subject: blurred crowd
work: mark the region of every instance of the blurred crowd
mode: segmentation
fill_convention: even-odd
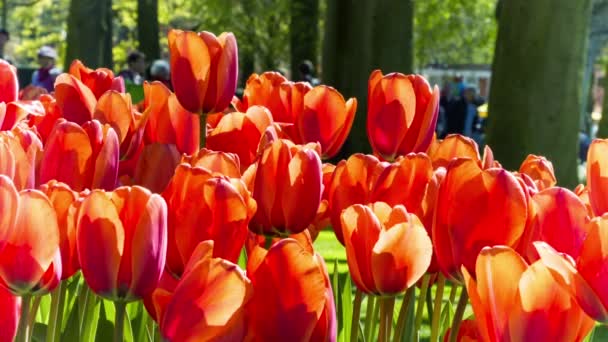
[[[441,90],[440,107],[437,128],[437,134],[439,138],[443,138],[449,134],[462,134],[475,140],[479,146],[483,146],[484,140],[485,118],[485,113],[481,113],[480,109],[487,101],[478,94],[478,90],[474,85],[466,84],[462,76],[456,76],[445,84]]]

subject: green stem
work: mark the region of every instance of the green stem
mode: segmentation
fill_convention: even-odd
[[[206,147],[206,136],[207,132],[206,128],[206,123],[207,113],[200,113],[199,116],[199,131],[200,135],[199,142],[200,147],[202,148]]]
[[[366,340],[371,341],[375,336],[376,338],[376,327],[379,321],[379,316],[380,308],[382,303],[382,299],[378,296],[375,301],[374,310],[372,316],[371,329],[370,331],[371,335],[369,339]]]
[[[28,342],[29,336],[29,327],[28,325],[30,310],[31,295],[22,295],[21,308],[21,314],[19,322],[17,334],[15,338],[15,342]]]
[[[42,296],[38,295],[39,296],[35,296],[34,300],[30,309],[30,311],[28,319],[28,325],[29,329],[28,330],[28,339],[26,340],[30,341],[32,336],[34,324],[35,324],[37,313],[41,302]]]
[[[428,316],[429,322],[432,318],[433,316],[433,308],[432,295],[432,291],[428,290],[426,296],[425,300]],[[429,290],[431,286],[429,284]]]
[[[458,303],[451,329],[450,331],[449,342],[456,342],[457,337],[460,326],[468,301],[468,294],[466,289],[463,285],[461,294]]]
[[[407,290],[403,301],[400,310],[397,321],[395,332],[395,336],[394,341],[401,341],[405,333],[404,330],[407,317],[408,308],[411,302],[415,296],[415,284]]]
[[[377,298],[380,303],[380,324],[378,336],[378,341],[380,342],[384,342],[388,341],[386,329],[387,327],[386,321],[387,317],[387,305],[386,301],[382,298]]]
[[[92,296],[91,290],[87,285],[83,283],[80,288],[78,292],[77,304],[78,304],[79,327],[80,329],[79,336],[82,336],[84,330],[85,320],[85,315],[87,311],[87,305],[89,297]]]
[[[115,319],[114,342],[123,342],[124,334],[124,324],[126,308],[126,301],[114,301],[115,307]]]
[[[431,332],[430,342],[437,342],[439,339],[439,324],[441,313],[441,309],[443,297],[444,288],[445,284],[445,278],[442,273],[438,273],[437,288],[434,301],[433,315],[432,319]]]
[[[385,298],[386,306],[386,322],[385,320],[386,328],[385,326],[386,334],[386,341],[392,341],[391,338],[392,329],[393,321],[394,307],[395,301],[395,297]]]
[[[64,310],[66,302],[69,300],[68,291],[67,292],[68,287],[67,283],[61,282],[59,287],[60,289],[59,297],[58,314],[54,323],[55,327],[54,334],[51,341],[60,341],[63,323]]]
[[[361,307],[361,303],[363,298],[363,294],[361,290],[357,288],[354,301],[352,317],[351,330],[351,341],[358,342],[359,326],[360,315]]]
[[[422,321],[423,311],[425,299],[427,296],[427,292],[429,288],[430,280],[430,274],[425,274],[422,279],[422,283],[416,309],[415,323],[414,327],[414,331],[419,331]],[[433,316],[428,316],[431,317]]]
[[[57,288],[51,292],[51,306],[49,320],[47,329],[46,340],[48,342],[55,342],[56,331],[58,323],[59,315],[59,311],[60,305],[64,298],[63,298],[65,286],[65,282],[61,282]]]
[[[374,296],[369,295],[368,297],[367,295],[367,303],[366,318],[364,330],[364,336],[366,341],[370,341],[371,340],[372,328],[372,322],[374,322],[376,316],[375,311],[375,307],[377,304]]]
[[[269,236],[265,236],[265,249],[269,251],[272,246],[273,242],[273,238]]]
[[[457,287],[454,283],[451,287],[449,299],[449,304],[452,305],[453,305],[454,302],[456,297],[458,286]]]
[[[96,328],[92,325],[98,298],[85,283],[86,290],[85,291],[86,297],[83,305],[84,309],[83,316],[81,324],[81,331],[80,335],[83,340],[88,341],[91,336],[89,336],[92,332],[92,328]]]

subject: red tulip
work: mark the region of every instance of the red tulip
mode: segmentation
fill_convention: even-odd
[[[518,180],[510,173],[503,169],[495,168],[482,170],[476,160],[469,159],[458,159],[449,164],[445,178],[440,186],[437,198],[433,236],[434,249],[441,271],[447,276],[457,281],[461,280],[460,267],[464,266],[471,274],[475,275],[475,261],[479,252],[483,247],[500,244],[512,247],[518,244],[524,232],[528,212],[526,196]]]
[[[69,70],[69,74],[73,76],[89,88],[98,100],[107,90],[112,90],[123,93],[125,92],[124,80],[120,77],[115,78],[113,73],[110,69],[104,68],[100,68],[93,70],[85,66],[80,60],[76,59],[71,64]]]
[[[173,144],[155,144],[157,143],[144,146],[142,152],[135,158],[136,164],[132,179],[129,178],[128,175],[122,175],[121,181],[123,185],[139,185],[145,187],[154,193],[162,193],[169,183],[174,174],[176,166],[180,163],[180,153]]]
[[[572,256],[560,253],[544,242],[536,242],[535,246],[543,262],[551,271],[555,280],[559,283],[575,297],[578,303],[585,312],[595,320],[605,323],[608,322],[608,290],[606,286],[608,279],[608,251],[606,247],[608,243],[608,216],[594,218],[589,225],[587,235],[577,256]]]
[[[302,99],[305,93],[312,88],[308,84],[302,83],[292,90],[292,83],[289,83],[286,78],[277,72],[265,72],[260,75],[253,73],[247,80],[243,95],[242,108],[236,108],[240,111],[244,111],[253,106],[264,106],[269,110],[274,120],[281,122],[291,123],[295,122],[290,105],[287,109],[283,103],[293,103],[296,108],[301,108]]]
[[[189,112],[181,106],[175,95],[166,86],[159,82],[154,82],[150,83],[144,82],[144,108],[149,111],[147,124],[145,128],[145,139],[146,143],[175,144],[179,153],[190,154],[196,153],[199,147],[199,116]]]
[[[393,73],[383,76],[381,70],[375,70],[370,76],[368,87],[368,108],[367,131],[369,140],[375,153],[385,159],[391,160],[400,155],[404,155],[411,152],[425,152],[430,145],[435,129],[439,107],[439,90],[437,86],[431,88],[425,78],[419,75],[405,75],[398,73]]]
[[[57,101],[57,105],[62,116],[67,120],[75,123],[81,125],[88,121],[92,120],[95,106],[97,101],[95,96],[91,90],[74,76],[65,73],[58,76],[55,82],[55,96]]]
[[[42,192],[35,190],[24,190],[18,193],[10,179],[4,175],[0,175],[0,196],[3,215],[0,225],[0,277],[5,286],[15,295],[29,294],[33,295],[46,293],[54,289],[59,283],[62,272],[60,249],[60,235],[56,213],[48,198]]]
[[[222,259],[212,257],[214,245],[210,240],[199,243],[186,266],[186,270],[173,291],[161,290],[156,290],[153,296],[161,333],[165,339],[172,341],[241,341],[246,333],[245,308],[253,294],[251,282],[237,265]]]
[[[544,241],[548,243],[559,251],[577,257],[587,235],[589,218],[584,203],[573,193],[566,188],[552,187],[539,192],[530,198],[529,204],[531,208],[529,222],[521,241],[521,245],[518,249],[522,255],[529,261],[534,261],[538,259],[538,255],[532,243],[536,241]]]
[[[61,254],[62,272],[61,279],[64,280],[69,278],[77,272],[80,268],[76,247],[76,224],[77,214],[81,201],[79,194],[69,188],[67,184],[61,183],[54,180],[40,186],[40,190],[46,194],[54,208],[58,219],[59,229],[59,245]]]
[[[40,183],[45,183],[50,180],[55,179],[67,184],[77,192],[86,189],[100,188],[110,190],[115,187],[118,169],[119,151],[119,141],[115,132],[109,125],[102,125],[96,121],[87,122],[83,127],[71,122],[63,121],[57,123],[46,144],[40,164]]]
[[[215,174],[220,174],[232,178],[241,178],[240,165],[238,156],[235,154],[210,150],[203,148],[191,156],[182,156],[182,163],[190,164],[193,167],[205,168]]]
[[[5,289],[0,286],[0,342],[13,342],[16,335],[20,318],[21,306],[21,297],[15,296]]]
[[[78,215],[76,233],[79,259],[83,275],[90,288],[97,294],[108,299],[130,301],[139,299],[148,295],[155,289],[164,268],[167,242],[167,207],[162,197],[138,186],[118,188],[112,192],[105,192],[101,190],[94,190],[83,200]]]
[[[467,289],[478,324],[480,334],[484,341],[582,341],[594,326],[594,322],[582,311],[573,298],[554,281],[548,268],[540,260],[528,266],[523,258],[510,248],[505,246],[497,246],[482,249],[476,262],[476,279],[470,275],[466,267],[462,268]]]
[[[177,276],[181,275],[188,260],[199,242],[207,240],[214,240],[214,257],[219,257],[233,262],[237,261],[247,236],[249,222],[256,210],[256,203],[251,197],[244,183],[239,178],[229,178],[222,176],[215,176],[207,169],[181,164],[175,169],[175,174],[163,195],[167,202],[169,214],[168,221],[168,238],[167,265],[168,270]]]
[[[553,167],[552,163],[542,156],[528,155],[526,159],[522,163],[519,170],[520,173],[524,173],[531,177],[539,190],[542,190],[556,185],[557,181],[555,176]]]
[[[206,147],[213,150],[233,153],[238,155],[241,164],[242,172],[257,159],[258,153],[258,145],[263,134],[266,130],[273,122],[271,114],[265,107],[255,106],[248,109],[246,113],[236,112],[224,115],[216,127],[208,134]]]
[[[334,305],[329,278],[322,257],[314,252],[310,241],[298,241],[290,237],[274,243],[268,251],[258,245],[250,255],[248,260],[247,273],[253,284],[254,294],[247,308],[249,325],[247,341],[334,341],[336,332]]]
[[[429,156],[433,163],[434,168],[445,167],[445,169],[454,158],[469,158],[478,161],[480,165],[482,164],[480,155],[478,150],[478,146],[473,139],[457,134],[449,135],[444,139],[437,142],[429,148]]]
[[[432,243],[424,227],[416,215],[408,213],[402,205],[392,207],[383,202],[377,202],[368,206],[357,204],[349,207],[342,212],[341,219],[348,263],[351,276],[359,289],[368,294],[394,296],[404,291],[418,281],[426,272],[430,264],[433,251]]]
[[[600,216],[607,212],[608,212],[608,190],[608,165],[606,156],[608,152],[608,139],[595,139],[591,144],[588,151],[587,164],[587,184],[589,192],[590,203],[596,216]]]
[[[175,93],[179,101],[184,108],[193,113],[211,113],[220,112],[229,106],[236,89],[238,66],[238,56],[236,39],[232,33],[222,33],[218,38],[212,33],[204,31],[199,33],[177,30],[170,30],[168,34],[172,82]]]
[[[481,337],[479,336],[478,325],[476,320],[472,319],[466,319],[461,322],[459,329],[457,332],[456,342],[475,342],[482,341]],[[448,328],[444,337],[443,342],[448,342],[451,332],[451,328]]]
[[[55,98],[49,95],[42,95],[39,99],[41,106],[42,104],[43,112],[33,115],[29,115],[28,124],[31,127],[35,127],[40,136],[42,142],[45,144],[49,136],[56,123],[61,117],[61,113]]]
[[[286,235],[298,233],[305,229],[312,223],[320,204],[323,187],[322,180],[321,162],[318,151],[318,145],[294,145],[291,141],[279,139],[266,146],[258,163],[254,181],[253,196],[257,203],[258,209],[249,227],[254,233],[269,235]]]
[[[0,59],[0,102],[8,103],[18,100],[19,84],[17,77],[17,71],[15,67],[4,60]]]
[[[327,190],[327,197],[332,227],[339,241],[344,245],[340,216],[343,210],[354,204],[367,204],[371,202],[371,196],[372,188],[379,176],[388,165],[388,163],[381,163],[375,156],[358,154],[351,155],[347,160],[340,161],[335,169]]]
[[[349,133],[353,122],[357,106],[357,99],[351,98],[346,102],[340,93],[333,88],[326,86],[317,86],[305,94],[303,104],[303,110],[294,117],[295,121],[295,127],[298,131],[300,143],[317,142],[321,143],[322,154],[323,158],[331,158],[338,153]]]

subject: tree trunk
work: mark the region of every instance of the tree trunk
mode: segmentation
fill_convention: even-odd
[[[391,72],[400,72],[405,74],[409,74],[413,73],[413,25],[414,5],[413,0],[378,0],[375,5],[372,43],[373,47],[372,64],[373,69],[380,68],[385,74]]]
[[[139,50],[145,54],[148,61],[152,61],[160,58],[159,28],[158,13],[158,0],[138,0],[137,33],[138,31]]]
[[[290,27],[290,44],[291,66],[291,78],[295,80],[299,80],[299,66],[302,61],[309,60],[316,66],[318,61],[319,21],[319,0],[291,0],[290,5],[291,20]]]
[[[374,0],[328,0],[327,17],[325,24],[325,36],[323,48],[322,69],[322,78],[324,83],[334,87],[343,94],[345,98],[356,97],[358,102],[358,108],[350,134],[339,156],[343,157],[358,152],[369,153],[371,149],[367,139],[366,128],[367,96],[367,89],[368,79],[371,71],[372,51],[372,29]]]
[[[494,61],[489,108],[488,142],[498,160],[508,169],[518,169],[521,162],[530,153],[544,155],[554,163],[557,178],[561,185],[572,187],[577,183],[577,160],[579,117],[583,92],[581,88],[584,65],[591,0],[509,0],[502,3]]]
[[[79,59],[87,66],[92,68],[103,67],[112,68],[112,0],[96,0],[92,1],[72,0],[70,3],[68,19],[66,60],[65,70],[68,68],[73,59]]]

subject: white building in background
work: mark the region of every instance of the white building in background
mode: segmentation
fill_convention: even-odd
[[[466,84],[475,86],[478,90],[479,95],[487,99],[489,94],[491,74],[491,65],[471,64],[430,64],[420,70],[419,73],[426,77],[431,85],[436,84],[442,89],[448,82],[452,82],[456,77],[461,77]]]

